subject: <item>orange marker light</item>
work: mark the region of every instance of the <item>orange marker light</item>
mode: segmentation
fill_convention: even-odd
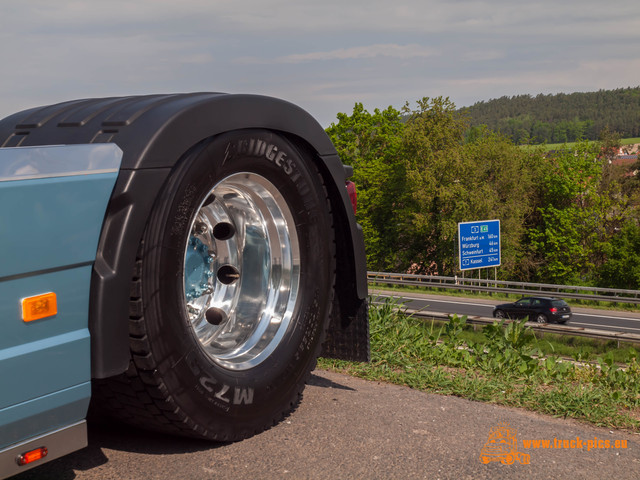
[[[29,322],[43,318],[53,316],[57,314],[57,298],[54,292],[47,293],[22,299],[22,317],[24,322]]]
[[[45,447],[42,447],[35,449],[18,456],[16,460],[19,466],[23,466],[46,457],[48,453],[48,449]]]

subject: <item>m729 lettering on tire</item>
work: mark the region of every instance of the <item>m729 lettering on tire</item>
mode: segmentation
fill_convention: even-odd
[[[234,387],[232,391],[230,386],[225,384],[220,385],[216,381],[209,377],[204,376],[200,378],[199,384],[209,392],[213,394],[214,398],[228,404],[239,405],[244,404],[249,405],[253,403],[254,395],[254,389],[251,387]]]

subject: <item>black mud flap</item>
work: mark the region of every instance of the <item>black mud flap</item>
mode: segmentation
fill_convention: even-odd
[[[322,346],[321,357],[353,361],[370,362],[370,350],[368,308],[368,298],[361,300],[341,299],[339,294],[334,299],[329,326],[325,342]]]

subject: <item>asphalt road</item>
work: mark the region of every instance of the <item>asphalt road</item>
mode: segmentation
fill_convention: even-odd
[[[474,299],[445,296],[418,294],[402,294],[395,292],[377,291],[371,295],[385,296],[390,295],[402,297],[407,307],[413,309],[421,309],[428,311],[474,316],[492,317],[493,306],[502,303],[509,303],[505,301],[495,301],[484,299]],[[571,306],[573,317],[566,325],[573,326],[623,332],[640,334],[640,307],[637,312],[603,310],[583,308]],[[571,301],[567,300],[570,305]]]
[[[315,371],[299,408],[283,422],[269,430],[244,441],[230,444],[217,444],[149,433],[115,425],[89,425],[90,447],[15,477],[14,480],[54,480],[116,479],[120,480],[279,479],[568,479],[640,479],[640,436],[622,431],[614,431],[510,408],[421,392],[400,386],[367,381],[325,371]],[[504,423],[516,430],[517,450],[529,455],[530,464],[481,463],[480,454],[492,428]],[[548,440],[550,446],[567,444],[567,448],[535,448],[529,440]]]

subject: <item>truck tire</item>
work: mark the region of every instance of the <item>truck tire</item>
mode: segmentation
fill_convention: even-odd
[[[306,380],[314,366],[327,328],[335,279],[335,243],[329,203],[322,179],[310,153],[285,137],[263,129],[232,132],[199,143],[176,165],[154,206],[142,238],[131,287],[130,332],[131,363],[126,374],[95,382],[94,406],[130,423],[160,431],[220,441],[234,441],[249,437],[277,423],[298,405]]]

